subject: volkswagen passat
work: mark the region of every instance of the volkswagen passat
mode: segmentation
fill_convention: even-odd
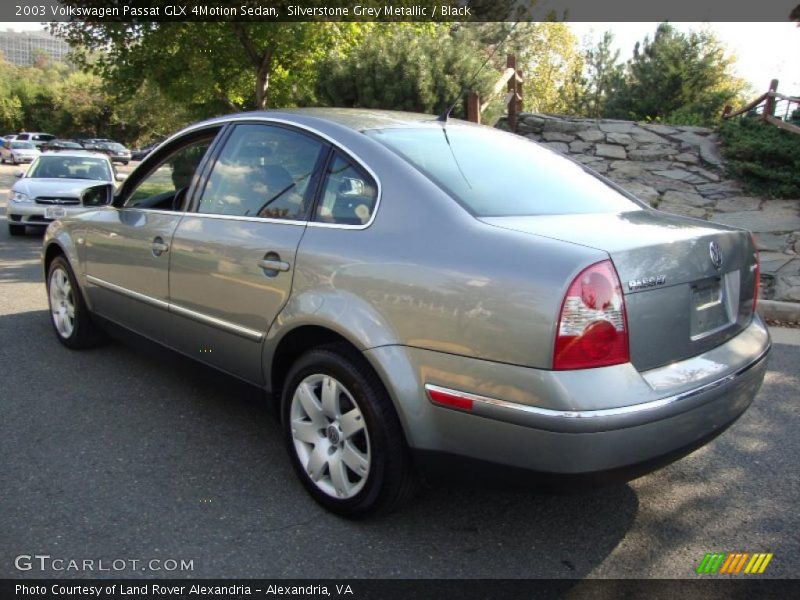
[[[26,174],[21,171],[15,175],[20,179],[11,187],[7,209],[7,216],[10,235],[24,235],[26,226],[43,228],[56,219],[69,215],[73,215],[96,208],[97,202],[102,197],[95,193],[85,196],[85,191],[100,182],[113,182],[120,178],[115,173],[112,164],[107,157],[82,151],[70,152],[45,153],[40,155],[36,150],[37,154]]]
[[[357,516],[394,507],[410,494],[419,470],[467,471],[480,464],[525,477],[526,471],[588,480],[632,478],[691,451],[728,427],[746,410],[762,383],[771,339],[755,311],[759,276],[757,252],[747,231],[657,212],[591,171],[526,139],[490,128],[414,114],[359,110],[320,109],[242,114],[195,124],[160,144],[113,196],[111,186],[100,187],[109,206],[50,224],[44,240],[44,261],[52,321],[59,340],[68,348],[84,348],[98,342],[100,324],[112,322],[265,389],[280,405],[287,448],[302,483],[317,501],[339,514]]]

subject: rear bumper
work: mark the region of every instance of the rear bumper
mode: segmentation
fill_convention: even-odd
[[[415,349],[392,347],[373,349],[375,368],[405,371],[405,380],[387,370],[382,373],[400,413],[410,446],[424,462],[435,457],[457,457],[541,473],[583,475],[628,471],[635,477],[645,464],[653,468],[687,453],[725,429],[745,411],[760,388],[766,370],[770,341],[763,323],[756,317],[752,325],[738,336],[707,354],[669,366],[669,372],[638,373],[629,365],[576,372],[554,372],[481,361]],[[471,413],[433,405],[421,391],[426,384],[472,393],[474,401]],[[725,364],[724,370],[697,370],[698,358],[709,364]],[[411,390],[410,377],[420,387]],[[694,368],[694,379],[687,375]]]

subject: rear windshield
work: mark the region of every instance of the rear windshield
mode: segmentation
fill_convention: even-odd
[[[30,142],[19,142],[13,141],[9,144],[11,149],[34,149],[35,145]]]
[[[522,137],[490,128],[450,126],[445,129],[438,127],[368,130],[366,134],[400,155],[478,217],[638,211],[642,207],[604,183],[573,162]]]

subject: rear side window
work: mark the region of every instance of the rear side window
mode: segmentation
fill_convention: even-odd
[[[316,210],[315,221],[326,223],[349,225],[364,225],[368,223],[374,211],[377,198],[377,188],[372,179],[351,161],[337,153],[330,162],[326,172],[326,176],[323,186],[323,193]]]
[[[196,212],[202,213],[290,220],[305,220],[312,190],[310,183],[326,146],[318,140],[294,130],[282,127],[256,124],[237,125],[228,139],[213,168]]]
[[[397,153],[478,217],[617,212],[640,210],[641,206],[615,190],[571,161],[522,137],[490,128],[452,125],[445,128],[437,124],[427,128],[371,130],[364,132]]]

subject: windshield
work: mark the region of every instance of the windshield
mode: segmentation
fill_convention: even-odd
[[[108,165],[106,160],[92,157],[69,157],[56,155],[52,156],[40,156],[28,172],[26,178],[59,178],[82,179],[105,181],[113,181]]]
[[[34,149],[35,145],[30,142],[10,142],[10,149]]]
[[[454,126],[444,128],[437,126],[428,128],[371,130],[364,132],[401,156],[478,217],[639,211],[641,206],[595,177],[573,162],[522,137],[486,127]]]

